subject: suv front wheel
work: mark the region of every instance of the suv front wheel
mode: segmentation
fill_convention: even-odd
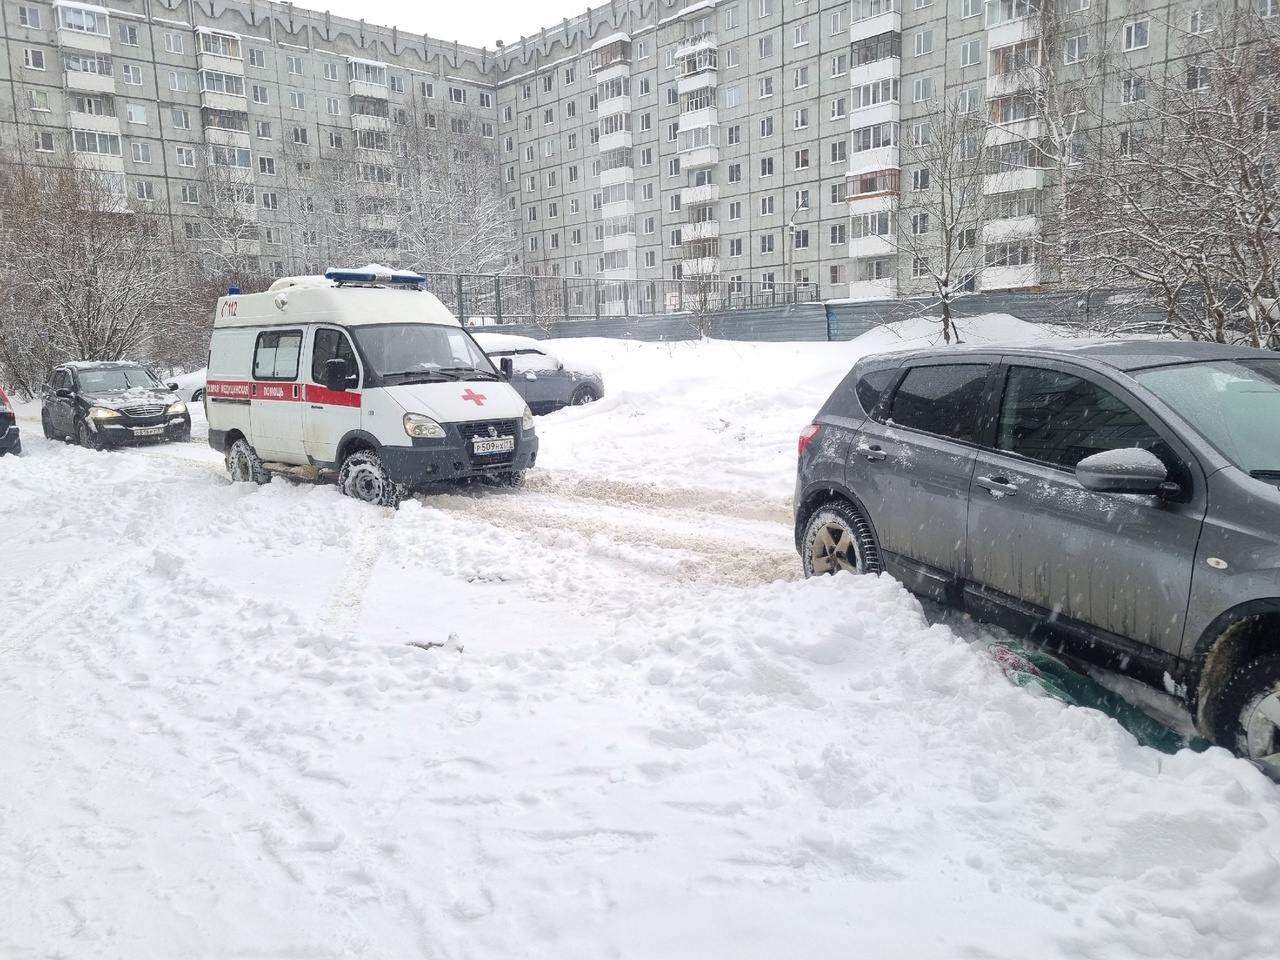
[[[839,501],[822,505],[811,516],[805,526],[801,550],[803,570],[806,577],[833,574],[843,570],[852,573],[877,573],[881,570],[872,526],[851,503]]]
[[[1274,652],[1255,659],[1239,667],[1221,690],[1215,711],[1216,727],[1214,740],[1219,744],[1254,762],[1274,778],[1280,779],[1280,652]]]

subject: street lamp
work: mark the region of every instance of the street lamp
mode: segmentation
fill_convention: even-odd
[[[788,219],[786,226],[786,234],[784,254],[784,283],[791,285],[792,295],[792,302],[795,302],[795,288],[791,279],[795,230],[795,217],[802,211],[809,208],[798,204]]]

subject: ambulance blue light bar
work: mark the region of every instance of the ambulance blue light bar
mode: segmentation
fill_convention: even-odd
[[[373,270],[367,269],[349,270],[330,269],[324,275],[325,279],[338,283],[409,286],[417,287],[426,282],[426,278],[411,272],[387,270]]]

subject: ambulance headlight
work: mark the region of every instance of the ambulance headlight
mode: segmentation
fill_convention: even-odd
[[[119,411],[108,408],[97,406],[91,406],[87,414],[94,420],[102,420],[118,418],[122,415]]]
[[[403,426],[407,435],[414,438],[441,439],[446,438],[446,432],[437,421],[424,415],[413,413],[406,413],[403,418]]]
[[[526,403],[522,417],[522,429],[525,431],[533,431],[535,426],[532,411]]]
[[[166,415],[171,416],[179,416],[185,414],[187,410],[186,404],[182,401],[178,401],[166,407]]]

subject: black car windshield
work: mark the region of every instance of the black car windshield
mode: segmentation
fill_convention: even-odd
[[[379,377],[408,379],[418,377],[433,379],[437,376],[465,380],[470,378],[495,379],[497,375],[490,361],[466,332],[459,327],[435,324],[405,323],[353,327],[352,332],[366,361]]]
[[[164,385],[145,368],[122,366],[118,367],[88,368],[77,371],[81,391],[90,394],[124,391],[132,388],[149,389],[164,389]]]
[[[1214,446],[1236,466],[1249,474],[1280,472],[1280,359],[1243,359],[1206,362],[1164,367],[1136,373],[1135,378],[1188,421]]]

